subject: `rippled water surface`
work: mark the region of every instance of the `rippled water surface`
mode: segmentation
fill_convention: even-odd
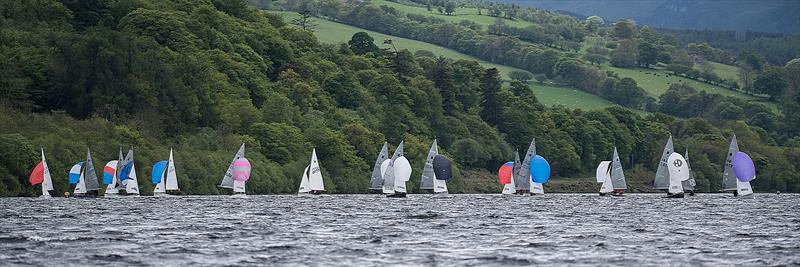
[[[610,265],[800,265],[800,194],[757,195],[752,199],[734,199],[730,195],[707,194],[685,199],[663,199],[654,194],[631,195],[621,198],[571,194],[550,194],[539,197],[505,197],[497,195],[453,195],[448,198],[434,198],[429,195],[411,195],[406,199],[387,199],[378,195],[339,195],[316,197],[274,196],[254,196],[244,199],[215,196],[211,197],[91,199],[67,199],[3,198],[0,204],[0,265],[233,265],[345,265],[349,266],[412,265]]]

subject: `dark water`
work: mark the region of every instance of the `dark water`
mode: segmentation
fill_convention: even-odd
[[[251,196],[246,199],[215,197],[156,198],[150,197],[86,200],[57,198],[46,200],[19,198],[0,198],[0,265],[170,265],[195,266],[218,265],[344,265],[348,266],[415,265],[445,266],[456,265],[665,265],[800,265],[800,194],[757,195],[752,199],[733,199],[730,195],[708,194],[685,199],[661,199],[659,195],[632,195],[620,198],[570,194],[550,194],[542,197],[504,197],[497,195],[455,195],[450,198],[433,198],[428,195],[412,195],[407,199],[387,199],[377,195],[341,195],[306,198],[290,196]]]

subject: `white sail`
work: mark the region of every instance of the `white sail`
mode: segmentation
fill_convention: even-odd
[[[688,190],[693,191],[695,190],[696,183],[689,159],[688,152],[688,148],[687,148],[684,155],[689,172],[689,179],[681,183],[684,189],[684,190]]]
[[[298,191],[298,193],[306,193],[311,191],[309,183],[309,172],[310,166],[308,166],[304,169],[303,174]]]
[[[165,178],[164,179],[165,170],[160,173],[160,176],[161,178],[158,184],[157,183],[154,189],[154,195],[157,194],[164,194],[166,193]]]
[[[680,193],[684,193],[683,189],[682,182],[689,179],[689,174],[688,167],[685,162],[685,158],[678,153],[673,152],[668,159],[668,164],[669,174],[670,180],[669,193],[673,194]]]
[[[543,185],[544,184],[533,182],[531,182],[531,193],[534,194],[544,194]]]
[[[667,143],[664,148],[661,157],[654,181],[653,189],[666,189],[670,188],[670,184],[669,169],[667,162],[670,154],[674,152],[672,136],[670,136]]]
[[[516,188],[514,184],[514,179],[511,179],[511,181],[509,184],[505,184],[502,191],[502,194],[507,195],[513,194],[516,192]]]
[[[170,153],[167,167],[166,176],[166,182],[165,186],[166,186],[165,190],[177,190],[179,189],[175,166],[174,164],[173,153],[172,149],[170,149]]]
[[[99,190],[100,186],[97,175],[96,171],[93,166],[93,162],[90,151],[87,147],[87,159],[84,165],[85,179],[84,185],[85,190],[90,191]]]
[[[439,180],[435,178],[436,177],[434,173],[434,179],[433,178],[434,184],[434,193],[447,193],[448,191],[447,187],[446,182],[445,180]]]
[[[224,175],[220,185],[219,186],[219,187],[226,188],[235,188],[233,176],[233,163],[237,160],[241,158],[244,158],[245,154],[245,145],[243,142],[241,146],[239,149],[235,155],[235,156],[229,165],[229,167]],[[243,192],[244,185],[242,183],[242,191],[240,192]]]
[[[320,168],[315,149],[313,149],[312,154],[309,171],[309,177],[308,177],[310,189],[316,191],[325,191],[324,186],[323,179]]]
[[[602,183],[600,190],[600,193],[607,193],[613,191],[613,187],[611,179],[610,172],[611,161],[602,161],[598,166],[596,170],[596,180],[598,183]]]
[[[130,178],[132,178],[128,180],[127,179],[125,184],[126,188],[126,193],[129,195],[139,195],[140,193],[139,191],[138,180],[135,169],[135,165],[132,159],[131,161],[131,165]]]
[[[731,160],[733,155],[739,152],[738,145],[735,134],[730,143],[725,165],[722,179],[723,185],[723,191],[729,191],[738,190],[737,179],[734,172],[732,168],[732,164]]]
[[[394,161],[394,169],[395,181],[394,192],[405,193],[407,192],[406,183],[410,178],[412,170],[410,163],[403,155]]]
[[[44,154],[43,150],[42,148],[41,153],[43,169],[43,177],[44,179],[41,186],[42,188],[42,193],[41,197],[49,197],[51,196],[49,192],[49,190],[53,190],[53,184],[52,179]]]
[[[434,185],[435,177],[433,165],[433,159],[438,153],[437,140],[436,142],[435,138],[432,144],[427,155],[425,164],[422,172],[421,177],[420,190],[428,190],[435,189]]]
[[[245,193],[245,181],[234,180],[233,183],[233,192],[236,193]]]
[[[83,194],[87,193],[86,187],[85,178],[84,168],[82,168],[80,173],[80,177],[79,181],[76,185],[73,193],[77,195],[78,194]]]
[[[736,181],[737,183],[737,196],[740,197],[748,196],[753,194],[753,191],[750,182],[742,182],[737,179]]]
[[[375,163],[372,175],[370,179],[370,190],[378,190],[382,189],[383,180],[383,176],[384,172],[381,169],[381,165],[387,160],[388,154],[388,144],[389,143],[385,142],[380,152],[379,153]]]

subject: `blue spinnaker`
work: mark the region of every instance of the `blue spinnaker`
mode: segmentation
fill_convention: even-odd
[[[536,156],[531,160],[531,175],[532,181],[538,183],[543,184],[549,181],[550,177],[551,169],[549,164],[546,159],[538,155],[534,155]]]
[[[80,178],[81,170],[83,163],[83,161],[82,161],[75,164],[74,165],[71,169],[68,176],[68,181],[70,185],[75,185],[79,182]]]
[[[122,169],[120,173],[120,181],[124,180],[131,179],[130,174],[132,169],[133,163],[131,162],[127,163]]]
[[[163,160],[154,164],[151,176],[151,180],[154,185],[160,183],[162,179],[165,170],[167,166],[167,161]]]

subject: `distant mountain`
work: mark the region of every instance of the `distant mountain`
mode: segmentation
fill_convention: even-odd
[[[584,17],[594,15],[602,16],[606,21],[615,21],[620,18],[629,18],[634,20],[640,25],[649,25],[653,27],[679,29],[700,29],[750,31],[792,33],[800,33],[800,0],[729,0],[725,1],[709,0],[497,0],[501,2],[536,7],[566,13],[580,14]]]

